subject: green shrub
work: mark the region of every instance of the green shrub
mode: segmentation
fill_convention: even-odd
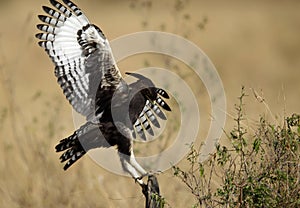
[[[203,163],[198,162],[199,151],[192,145],[190,153],[186,158],[189,164],[189,169],[183,169],[177,166],[173,166],[174,175],[180,179],[190,190],[196,200],[196,204],[192,207],[296,207],[300,207],[300,115],[294,114],[284,120],[284,124],[281,126],[274,125],[267,121],[264,117],[260,117],[257,127],[254,134],[247,133],[247,128],[241,123],[244,119],[244,113],[243,100],[246,95],[243,88],[239,100],[239,104],[235,106],[236,111],[235,126],[232,131],[226,134],[229,141],[228,145],[216,144],[216,152],[212,154],[209,160]]]

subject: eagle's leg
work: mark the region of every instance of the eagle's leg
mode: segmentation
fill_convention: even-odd
[[[129,157],[129,160],[130,164],[142,175],[139,177],[143,177],[148,175],[148,172],[142,168],[138,162],[136,160],[134,156],[134,154],[132,150],[131,149],[131,153]]]
[[[122,166],[124,170],[125,171],[129,173],[135,180],[137,182],[142,186],[145,185],[142,179],[141,174],[132,164],[132,158],[135,158],[131,155],[129,156],[119,152],[120,159]],[[147,173],[140,165],[139,167],[146,173]],[[135,160],[135,159],[133,160],[137,163]]]
[[[118,151],[122,165],[123,169],[131,175],[135,180],[137,182],[141,185],[145,185],[144,184],[142,180],[143,177],[148,175],[147,171],[145,170],[139,165],[134,156],[133,149],[132,150],[133,143],[131,130],[126,127],[122,122],[115,122],[115,124],[119,131],[123,136],[119,138],[118,137],[118,142],[117,147],[118,145]]]

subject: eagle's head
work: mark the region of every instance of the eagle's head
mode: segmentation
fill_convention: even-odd
[[[156,89],[154,83],[148,78],[140,74],[130,72],[126,72],[126,74],[134,77],[137,78],[137,81],[134,83],[136,90],[140,91],[142,94],[144,96],[152,100],[155,100],[157,96]]]

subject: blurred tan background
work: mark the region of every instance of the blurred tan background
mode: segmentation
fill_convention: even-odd
[[[62,171],[62,167],[54,150],[54,145],[61,139],[71,134],[74,128],[70,106],[64,98],[56,82],[53,71],[53,65],[42,49],[37,46],[34,34],[38,32],[35,26],[38,22],[37,15],[42,13],[41,6],[50,4],[45,0],[30,0],[24,1],[10,0],[0,0],[0,148],[0,207],[143,207],[144,200],[139,187],[129,178],[115,175],[94,164],[87,156],[67,172]],[[225,130],[230,130],[234,113],[234,104],[240,94],[241,86],[245,86],[248,95],[245,107],[249,125],[254,127],[259,115],[265,115],[278,124],[282,124],[282,118],[294,112],[299,112],[300,74],[300,1],[263,1],[257,0],[247,1],[177,1],[128,1],[115,1],[77,0],[76,4],[81,8],[92,22],[99,26],[110,40],[123,35],[144,30],[161,30],[182,35],[199,46],[210,58],[216,67],[223,82],[226,94],[228,119]],[[192,198],[185,187],[173,175],[171,170],[159,176],[161,191],[172,207],[190,207],[193,203]],[[119,63],[123,74],[127,69],[142,67],[145,60],[132,59]],[[199,97],[203,97],[205,105],[203,109],[204,126],[208,125],[209,117],[207,96],[204,91]],[[266,102],[262,104],[256,99],[251,89],[255,90]]]

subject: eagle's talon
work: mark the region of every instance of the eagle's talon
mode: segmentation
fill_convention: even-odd
[[[138,181],[139,180],[141,180],[140,177],[138,177],[134,178],[136,177],[133,178],[136,184]]]
[[[135,182],[138,182],[138,180],[142,180],[144,177],[148,175],[149,174],[144,174],[138,177],[134,178]]]
[[[142,183],[140,183],[144,177],[152,175],[151,173],[144,173],[146,174],[142,174],[142,175],[138,177],[134,177],[135,182],[137,183],[137,181],[140,185]]]
[[[138,180],[142,180],[143,178],[147,176],[147,177],[155,175],[158,175],[163,172],[159,170],[156,171],[150,171],[146,173],[141,175],[141,176],[134,178],[135,182],[138,182]]]
[[[145,185],[146,185],[143,181],[141,176],[139,177],[134,178],[135,182],[136,183],[138,183],[143,189]]]

